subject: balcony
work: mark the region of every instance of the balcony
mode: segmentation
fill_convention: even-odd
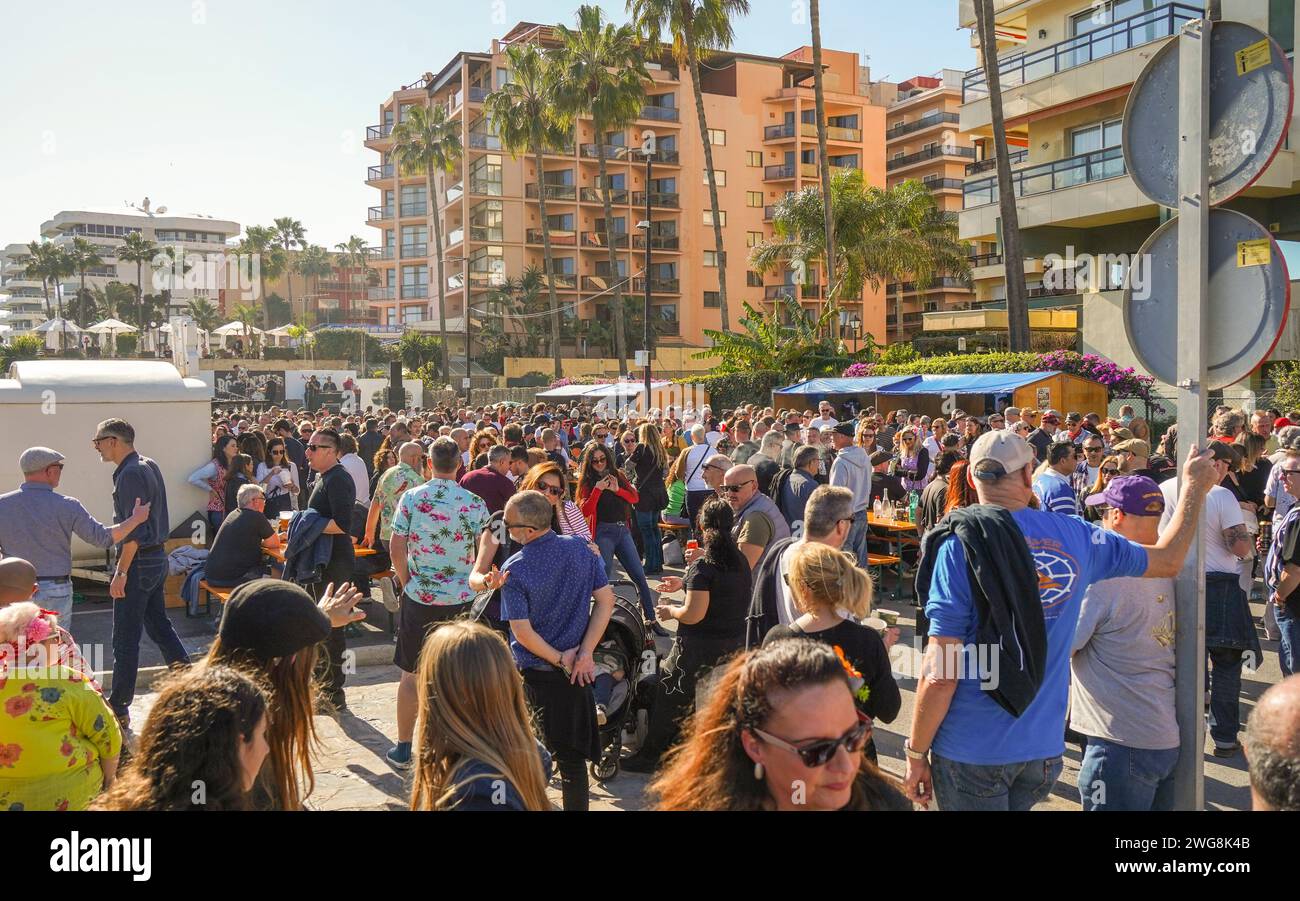
[[[428,256],[428,243],[414,243],[402,245],[401,250],[401,259],[424,258]],[[457,242],[451,241],[451,235],[447,237],[448,247]],[[457,234],[453,231],[452,235]]]
[[[680,238],[676,235],[650,235],[650,250],[655,251],[680,251]],[[643,251],[646,247],[646,236],[638,233],[633,240],[633,247]]]
[[[414,202],[400,204],[400,218],[428,216],[428,206],[427,202]]]
[[[603,193],[599,188],[589,187],[583,187],[580,191],[580,200],[584,203],[603,204]],[[627,205],[630,195],[626,189],[611,189],[609,192],[611,205]]]
[[[1011,175],[1016,197],[1031,196],[1126,175],[1122,146],[1116,146],[1090,153],[1016,170]],[[967,209],[998,202],[998,186],[996,176],[964,183],[962,208]]]
[[[963,190],[965,182],[961,179],[947,178],[934,178],[930,179],[923,179],[922,184],[928,189],[933,192],[945,190],[955,190],[959,191]]]
[[[367,289],[367,299],[371,301],[390,301],[395,299],[395,288],[391,286],[385,287],[371,287]]]
[[[483,103],[491,91],[487,87],[471,86],[468,90],[468,98],[471,103]]]
[[[816,124],[807,122],[785,123],[778,125],[765,127],[764,141],[783,141],[799,136],[816,140],[819,136]],[[852,143],[862,143],[862,130],[858,128],[849,128],[838,126],[828,126],[826,130],[828,141]]]
[[[445,194],[445,204],[449,205],[460,201],[464,195],[464,191],[463,180],[447,188]]]
[[[551,247],[577,247],[577,232],[572,230],[552,228],[549,235]],[[543,246],[544,233],[542,229],[527,229],[526,234],[526,244]]]
[[[680,197],[678,193],[654,191],[649,193],[649,202],[652,207],[658,208],[677,209],[680,205]],[[647,202],[647,192],[634,192],[632,196],[632,206],[643,209]]]
[[[465,230],[461,225],[449,231],[444,237],[444,248],[454,247],[464,242]]]
[[[783,140],[795,137],[798,132],[796,123],[784,123],[779,125],[767,126],[764,131],[764,141]]]
[[[673,107],[647,105],[642,107],[640,118],[644,120],[649,120],[671,122],[678,122],[680,117],[678,109]]]
[[[770,285],[764,287],[764,299],[770,301],[785,298],[795,301],[799,293],[799,285],[790,284],[788,285]]]
[[[972,147],[945,147],[941,145],[934,147],[928,148],[918,152],[900,157],[891,158],[887,162],[887,171],[893,171],[920,163],[945,157],[950,157],[974,159],[976,150]]]
[[[471,178],[470,182],[469,193],[473,195],[493,197],[501,197],[503,194],[503,186],[501,181],[495,180],[488,178]]]
[[[584,276],[580,279],[583,292],[601,293],[613,290],[615,285],[620,285],[624,291],[629,291],[629,283],[626,276],[611,277],[607,275],[599,274],[595,276]]]
[[[966,290],[967,286],[958,278],[947,276],[932,278],[930,283],[922,290],[926,292],[944,290]],[[916,282],[906,282],[902,283],[890,283],[886,289],[886,294],[892,296],[900,291],[905,294],[916,293],[918,289]]]
[[[583,144],[580,149],[582,157],[586,159],[598,159],[602,157],[608,160],[625,160],[629,154],[629,148],[621,145],[593,144]]]
[[[768,205],[764,207],[764,221],[767,222],[773,221],[775,217],[777,208],[776,205]]]
[[[650,278],[650,294],[680,294],[680,280],[675,278]],[[642,278],[637,278],[632,280],[632,293],[641,294],[646,291],[646,280]]]
[[[381,260],[392,260],[396,258],[396,248],[392,246],[387,247],[376,248],[374,252],[374,258]]]
[[[545,196],[546,200],[567,201],[571,202],[576,199],[577,189],[575,185],[551,184],[545,184]],[[525,198],[534,200],[539,198],[539,188],[537,183],[530,183],[525,186]]]
[[[1184,23],[1203,16],[1203,8],[1172,2],[1121,20],[1082,35],[1030,52],[1016,54],[998,61],[998,69],[1001,87],[1004,92],[1039,79],[1066,71],[1175,35]],[[976,68],[967,72],[962,81],[963,104],[989,96],[985,70]],[[1006,114],[1009,119],[1020,113],[1008,110]]]
[[[796,172],[796,166],[793,164],[785,164],[787,165],[766,166],[764,170],[764,181],[779,181],[794,180]]]
[[[958,113],[940,112],[925,116],[915,121],[896,124],[885,132],[886,141],[890,140],[930,128],[946,124],[956,124],[960,122],[960,117]]]
[[[495,226],[475,225],[471,224],[470,229],[470,240],[474,242],[487,243],[501,243],[504,239],[502,226]]]
[[[471,132],[468,137],[468,146],[472,149],[490,151],[499,151],[503,148],[499,136],[481,132]]]
[[[969,256],[969,264],[972,270],[985,267],[1002,265],[1004,260],[1002,254],[994,252],[992,253],[977,254]]]
[[[403,284],[401,288],[401,299],[422,299],[428,297],[428,284]]]
[[[388,140],[391,136],[393,125],[391,124],[368,126],[366,130],[366,141],[370,142]]]
[[[370,183],[389,179],[393,178],[395,174],[394,167],[391,163],[385,165],[368,167],[366,181]]]
[[[394,209],[391,205],[386,207],[372,207],[368,208],[368,221],[372,222],[383,220],[389,220],[394,218]]]
[[[680,166],[680,153],[675,150],[668,150],[658,149],[653,159],[653,164],[657,166],[661,165]],[[644,157],[641,157],[639,161],[644,162]]]
[[[578,284],[578,278],[575,274],[563,273],[553,273],[543,277],[548,285],[553,285],[557,291],[576,291]]]
[[[606,240],[607,236],[603,231],[582,232],[582,246],[586,248],[601,249],[607,249],[609,245]],[[625,232],[616,232],[612,237],[613,247],[620,249],[627,249],[630,244],[630,235]]]
[[[997,166],[997,157],[992,157],[968,164],[967,163],[964,174],[968,177],[985,172],[995,171]],[[1028,159],[1028,149],[1022,149],[1017,151],[1009,152],[1007,156],[1009,164],[1013,167],[1022,163]]]

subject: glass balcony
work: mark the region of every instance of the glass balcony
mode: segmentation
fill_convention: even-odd
[[[570,291],[577,290],[578,282],[578,278],[575,274],[557,273],[553,273],[545,277],[548,284],[553,284],[556,290],[563,290]]]
[[[956,124],[960,122],[960,115],[956,113],[941,112],[928,115],[914,121],[896,124],[885,132],[886,141],[942,124]]]
[[[788,165],[766,166],[764,172],[764,181],[791,180],[795,178],[796,167],[793,163]]]
[[[972,269],[990,266],[999,265],[1003,264],[1003,257],[1002,253],[993,252],[981,254],[974,254],[969,257],[969,263]]]
[[[651,235],[649,240],[651,250],[675,251],[680,250],[680,238],[676,235]],[[646,236],[638,233],[633,240],[633,248],[643,250],[646,246]]]
[[[930,291],[954,289],[962,289],[966,287],[959,278],[943,276],[933,278],[923,290]],[[892,295],[900,291],[905,294],[914,293],[918,290],[916,282],[887,284],[886,293]]]
[[[768,205],[764,207],[764,221],[770,222],[774,220],[776,213],[777,205]]]
[[[1116,146],[1092,152],[1014,171],[1012,177],[1014,192],[1018,197],[1035,195],[1126,175],[1122,146]],[[967,209],[997,202],[999,198],[997,177],[965,182],[963,190],[963,208]]]
[[[577,190],[575,185],[552,184],[545,184],[545,196],[547,200],[572,201],[576,200]],[[530,183],[525,186],[525,197],[529,199],[539,199],[539,188],[537,183]]]
[[[675,122],[679,121],[679,109],[672,107],[648,105],[642,107],[640,118],[648,120],[667,121]]]
[[[375,249],[375,257],[382,260],[392,260],[396,258],[396,249],[393,245],[388,247],[378,248]]]
[[[469,147],[473,149],[492,151],[500,151],[502,148],[500,138],[495,135],[479,132],[471,132],[469,135]]]
[[[604,204],[603,193],[599,188],[589,187],[583,187],[580,191],[580,198],[583,203]],[[612,205],[626,205],[629,200],[629,192],[624,189],[609,189],[610,201]]]
[[[549,238],[552,247],[576,247],[578,242],[576,231],[556,228],[551,228]],[[539,228],[527,229],[526,236],[526,244],[542,246],[544,242],[544,232]]]
[[[887,172],[921,162],[943,157],[953,157],[974,159],[975,151],[973,147],[964,147],[954,146],[946,148],[940,145],[911,154],[887,160]]]
[[[1067,40],[1027,53],[1020,53],[998,60],[999,82],[1003,91],[1156,41],[1174,36],[1185,22],[1203,17],[1205,11],[1199,7],[1181,3],[1169,3],[1137,14]],[[966,72],[963,81],[963,104],[986,97],[989,93],[985,70],[978,68]]]
[[[931,191],[950,190],[962,190],[965,182],[961,179],[945,178],[922,179],[922,184]]]
[[[369,182],[393,178],[395,173],[393,164],[387,164],[385,165],[368,167],[366,180]]]
[[[599,249],[607,248],[606,234],[602,231],[582,232],[582,243],[583,247]],[[617,233],[613,234],[613,247],[625,250],[629,245],[629,235],[625,232]]]
[[[503,235],[503,228],[500,226],[494,226],[470,225],[470,240],[476,242],[501,242],[504,240]]]
[[[445,247],[452,247],[460,244],[464,242],[465,231],[463,227],[457,227],[444,236]]]
[[[784,297],[794,301],[799,293],[799,285],[773,285],[765,286],[764,291],[764,296],[765,300],[776,300]]]
[[[446,188],[446,195],[445,202],[447,205],[460,201],[464,195],[464,189],[463,182],[459,182]]]
[[[379,125],[368,126],[366,130],[366,141],[376,141],[383,140],[390,137],[392,132],[393,124],[385,124]]]
[[[995,171],[997,167],[997,160],[995,156],[972,163],[965,166],[965,173],[967,177],[985,172]],[[1009,152],[1007,156],[1011,166],[1019,165],[1028,159],[1028,149],[1021,149],[1016,151]]]
[[[368,208],[368,221],[375,221],[379,220],[392,219],[394,215],[394,209],[391,205],[386,207],[372,207]]]
[[[680,294],[680,280],[675,278],[650,278],[650,294]],[[632,280],[632,293],[644,293],[646,289],[646,280],[642,278],[637,278]]]
[[[584,144],[580,147],[583,158],[598,159],[603,156],[606,160],[621,160],[626,158],[630,152],[628,147],[620,145],[594,144]]]
[[[675,209],[680,207],[680,194],[671,192],[650,192],[649,197],[651,207]],[[632,196],[632,205],[636,207],[644,207],[647,200],[646,192],[634,192]]]
[[[581,287],[584,292],[598,293],[612,290],[615,285],[619,284],[626,293],[628,289],[628,282],[625,276],[612,277],[607,275],[599,274],[595,276],[582,276],[581,281]]]
[[[799,132],[796,123],[785,123],[780,125],[766,126],[764,133],[764,140],[775,140],[792,138]]]
[[[490,91],[487,87],[471,86],[468,90],[468,98],[471,103],[481,103],[485,101]]]

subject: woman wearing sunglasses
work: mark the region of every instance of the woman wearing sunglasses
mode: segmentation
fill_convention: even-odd
[[[670,753],[665,767],[649,788],[659,810],[912,810],[894,783],[862,754],[870,736],[870,724],[855,706],[848,672],[832,648],[820,642],[796,638],[773,642],[732,660],[710,695],[707,704],[688,722],[685,741]]]
[[[639,501],[639,493],[614,465],[612,453],[603,444],[593,443],[587,446],[580,463],[576,500],[591,529],[604,561],[607,578],[613,579],[613,562],[616,557],[638,590],[645,618],[657,634],[668,635],[655,620],[655,605],[631,531],[633,507]]]
[[[265,517],[273,522],[278,520],[280,513],[289,511],[293,508],[299,489],[299,474],[295,464],[287,459],[284,439],[277,437],[267,441],[267,462],[259,466],[258,479],[266,494]]]
[[[1102,461],[1098,469],[1097,478],[1081,500],[1085,505],[1084,510],[1085,520],[1100,523],[1104,517],[1105,507],[1096,505],[1092,506],[1086,506],[1087,499],[1092,496],[1104,492],[1109,482],[1121,472],[1121,459],[1117,456],[1106,456]]]

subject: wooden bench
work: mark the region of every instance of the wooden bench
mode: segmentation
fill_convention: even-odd
[[[202,615],[210,615],[211,600],[214,596],[220,600],[223,604],[228,603],[235,588],[222,588],[210,586],[206,580],[201,580],[199,584],[199,588],[202,593],[204,601],[202,609]]]
[[[868,567],[878,567],[896,565],[902,561],[898,556],[893,555],[873,554],[868,554]]]
[[[661,531],[673,533],[675,534],[680,532],[687,533],[691,532],[691,527],[686,524],[674,524],[661,521],[658,524]]]

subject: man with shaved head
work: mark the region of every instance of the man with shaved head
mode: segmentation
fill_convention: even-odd
[[[1245,749],[1249,764],[1253,810],[1268,810],[1300,811],[1300,675],[1292,675],[1267,690],[1259,699],[1247,723],[1245,738]]]
[[[33,600],[38,587],[36,568],[25,559],[10,556],[0,560],[0,608],[16,603]],[[58,629],[59,643],[55,662],[68,667],[83,676],[96,691],[101,691],[99,684],[95,681],[93,669],[84,661],[68,630],[60,625]]]
[[[388,550],[394,514],[398,501],[404,492],[411,488],[425,484],[427,480],[423,473],[424,448],[418,441],[408,441],[398,447],[398,463],[380,476],[370,503],[362,546],[376,549],[382,559],[374,561],[377,567],[381,561],[385,564],[375,572],[384,571],[391,566]],[[386,609],[392,614],[401,609],[392,576],[377,580]]]
[[[735,513],[735,538],[752,571],[760,566],[774,542],[790,537],[790,529],[776,504],[766,495],[760,492],[755,468],[746,464],[734,466],[726,472],[721,489],[722,495]]]

